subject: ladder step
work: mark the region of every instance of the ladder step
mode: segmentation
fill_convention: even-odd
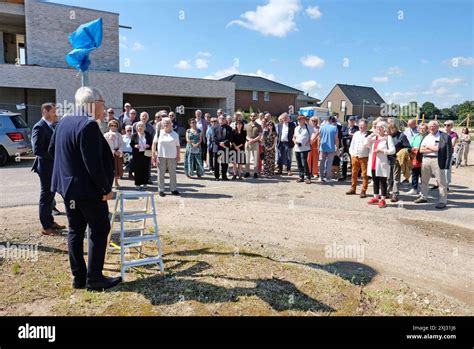
[[[156,235],[146,234],[148,235],[132,237],[127,237],[122,240],[123,244],[125,245],[133,243],[151,241],[158,241],[158,239],[157,235]],[[129,246],[124,246],[127,247]]]
[[[139,232],[137,233],[139,233],[143,231],[145,229],[141,228],[125,228],[124,230],[124,234],[131,233]],[[121,234],[121,230],[114,230],[113,229],[112,234]]]
[[[135,260],[132,260],[124,262],[122,266],[124,268],[128,268],[146,265],[151,264],[159,264],[162,262],[162,258],[160,257],[151,257],[147,258]]]
[[[125,214],[122,216],[122,220],[125,222],[137,221],[145,219],[151,219],[155,217],[155,214],[151,213],[138,213],[136,214]]]
[[[132,214],[145,214],[150,212],[143,210],[138,210],[136,211],[125,211],[122,213],[123,215]],[[118,214],[119,216],[119,213]]]
[[[118,191],[118,195],[122,196],[125,199],[135,199],[148,197],[156,195],[155,194],[151,192],[133,191]]]

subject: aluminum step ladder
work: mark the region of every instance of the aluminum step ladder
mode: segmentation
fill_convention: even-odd
[[[120,250],[120,257],[121,273],[122,279],[125,279],[125,273],[127,269],[140,266],[156,264],[160,266],[160,271],[164,272],[164,266],[162,258],[162,250],[159,235],[159,231],[156,212],[155,199],[154,201],[155,194],[151,192],[131,191],[117,191],[114,210],[111,219],[111,231],[109,235],[109,246],[113,247]],[[144,198],[145,204],[144,210],[139,211],[125,211],[125,202],[128,200],[140,200]],[[145,242],[155,242],[157,245],[157,255],[143,258],[143,246]],[[139,250],[138,259],[130,260],[126,258],[130,249],[135,249]],[[119,234],[120,238],[120,246],[111,241],[113,234]],[[148,230],[146,226],[147,220],[153,220],[154,229]],[[126,227],[126,223],[135,224],[142,224],[138,227]]]

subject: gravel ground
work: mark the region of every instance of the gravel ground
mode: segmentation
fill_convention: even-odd
[[[295,177],[284,176],[278,179],[251,179],[240,182],[216,182],[208,175],[201,179],[188,179],[182,173],[182,166],[178,178],[181,197],[156,197],[160,228],[162,232],[200,241],[224,243],[238,251],[245,248],[254,248],[297,261],[321,267],[340,264],[340,272],[344,272],[344,261],[348,268],[358,268],[369,277],[368,287],[393,279],[421,289],[458,304],[472,315],[474,307],[473,281],[474,271],[474,200],[473,166],[453,170],[453,180],[447,210],[439,211],[434,208],[435,200],[428,204],[420,205],[413,204],[414,197],[410,197],[402,193],[400,204],[390,204],[385,210],[367,206],[366,201],[356,196],[349,197],[344,194],[348,189],[349,183],[321,184],[297,184]],[[1,179],[0,220],[12,219],[19,210],[36,211],[32,201],[38,194],[38,181],[25,164],[1,169]],[[138,202],[132,202],[129,207],[137,207]],[[124,186],[132,184],[126,180],[122,180]],[[405,194],[409,189],[406,185],[402,190]],[[20,188],[24,190],[24,195],[18,195]],[[29,224],[38,219],[31,216]],[[27,224],[19,220],[16,224]]]

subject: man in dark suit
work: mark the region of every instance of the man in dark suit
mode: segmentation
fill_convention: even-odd
[[[90,290],[103,290],[115,286],[121,282],[121,278],[107,278],[102,274],[107,244],[107,240],[110,229],[109,213],[107,201],[113,198],[112,188],[114,173],[114,161],[109,147],[99,128],[95,119],[103,117],[104,105],[104,98],[101,92],[95,88],[83,87],[76,92],[76,115],[67,115],[58,123],[49,148],[49,153],[54,157],[54,164],[51,190],[59,193],[64,199],[69,226],[68,245],[70,265],[74,279],[73,288],[86,288]],[[87,225],[89,225],[91,231],[89,240],[88,263],[87,268],[83,254],[83,242]]]
[[[230,154],[230,147],[232,140],[233,136],[233,132],[231,127],[226,124],[226,120],[224,116],[219,116],[217,125],[213,126],[213,133],[212,140],[213,144],[214,162],[214,168],[215,180],[218,181],[220,180],[220,170],[222,170],[222,180],[227,181],[228,162],[228,158]]]
[[[54,131],[54,125],[57,120],[56,109],[53,103],[46,103],[41,106],[42,118],[34,126],[32,132],[32,144],[33,152],[36,157],[32,169],[33,172],[37,173],[40,179],[40,183],[41,187],[39,205],[39,217],[43,229],[41,233],[47,236],[52,236],[61,234],[58,230],[64,229],[67,227],[57,224],[54,220],[52,213],[54,206],[54,197],[55,193],[51,191],[51,181],[53,169],[53,158],[49,155],[48,150],[49,144]]]
[[[288,175],[292,175],[291,174],[292,152],[295,145],[293,141],[294,132],[295,128],[295,124],[291,122],[289,117],[287,113],[283,113],[279,119],[281,122],[277,124],[276,129],[277,134],[278,166],[278,174],[282,174],[283,169],[283,165],[286,165]]]

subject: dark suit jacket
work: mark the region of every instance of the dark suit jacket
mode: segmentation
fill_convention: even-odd
[[[102,200],[102,196],[111,192],[114,175],[114,161],[110,148],[102,134],[96,121],[81,115],[65,116],[58,124],[52,137],[49,152],[54,159],[53,173],[51,191],[61,194],[65,200],[88,201]]]
[[[43,118],[34,125],[32,132],[32,144],[33,152],[36,157],[32,167],[32,171],[46,178],[51,178],[53,170],[53,159],[48,152],[48,150],[53,133],[53,130],[47,123]]]
[[[288,127],[289,125],[288,136],[288,141],[291,149],[292,148],[295,146],[295,145],[293,141],[294,131],[296,127],[294,123],[293,122],[289,122]],[[277,141],[277,147],[280,145],[283,127],[283,125],[282,123],[278,123],[276,126],[276,131],[278,136]]]
[[[132,153],[135,157],[135,154],[139,152],[139,150],[135,148],[135,145],[139,144],[139,138],[138,133],[134,133],[131,138],[130,146],[132,147]],[[147,143],[150,147],[146,150],[152,150],[153,136],[152,138],[151,134],[146,131],[145,132],[146,145]]]
[[[438,162],[440,169],[449,169],[451,166],[451,160],[453,152],[452,143],[451,137],[447,133],[440,131],[440,138],[438,154]]]
[[[220,150],[225,150],[218,144],[222,142],[227,146],[225,147],[230,147],[230,145],[233,139],[233,131],[231,127],[227,125],[222,125],[222,126],[218,124],[218,125],[213,126],[213,135],[212,139],[213,145],[213,152],[217,152]]]

